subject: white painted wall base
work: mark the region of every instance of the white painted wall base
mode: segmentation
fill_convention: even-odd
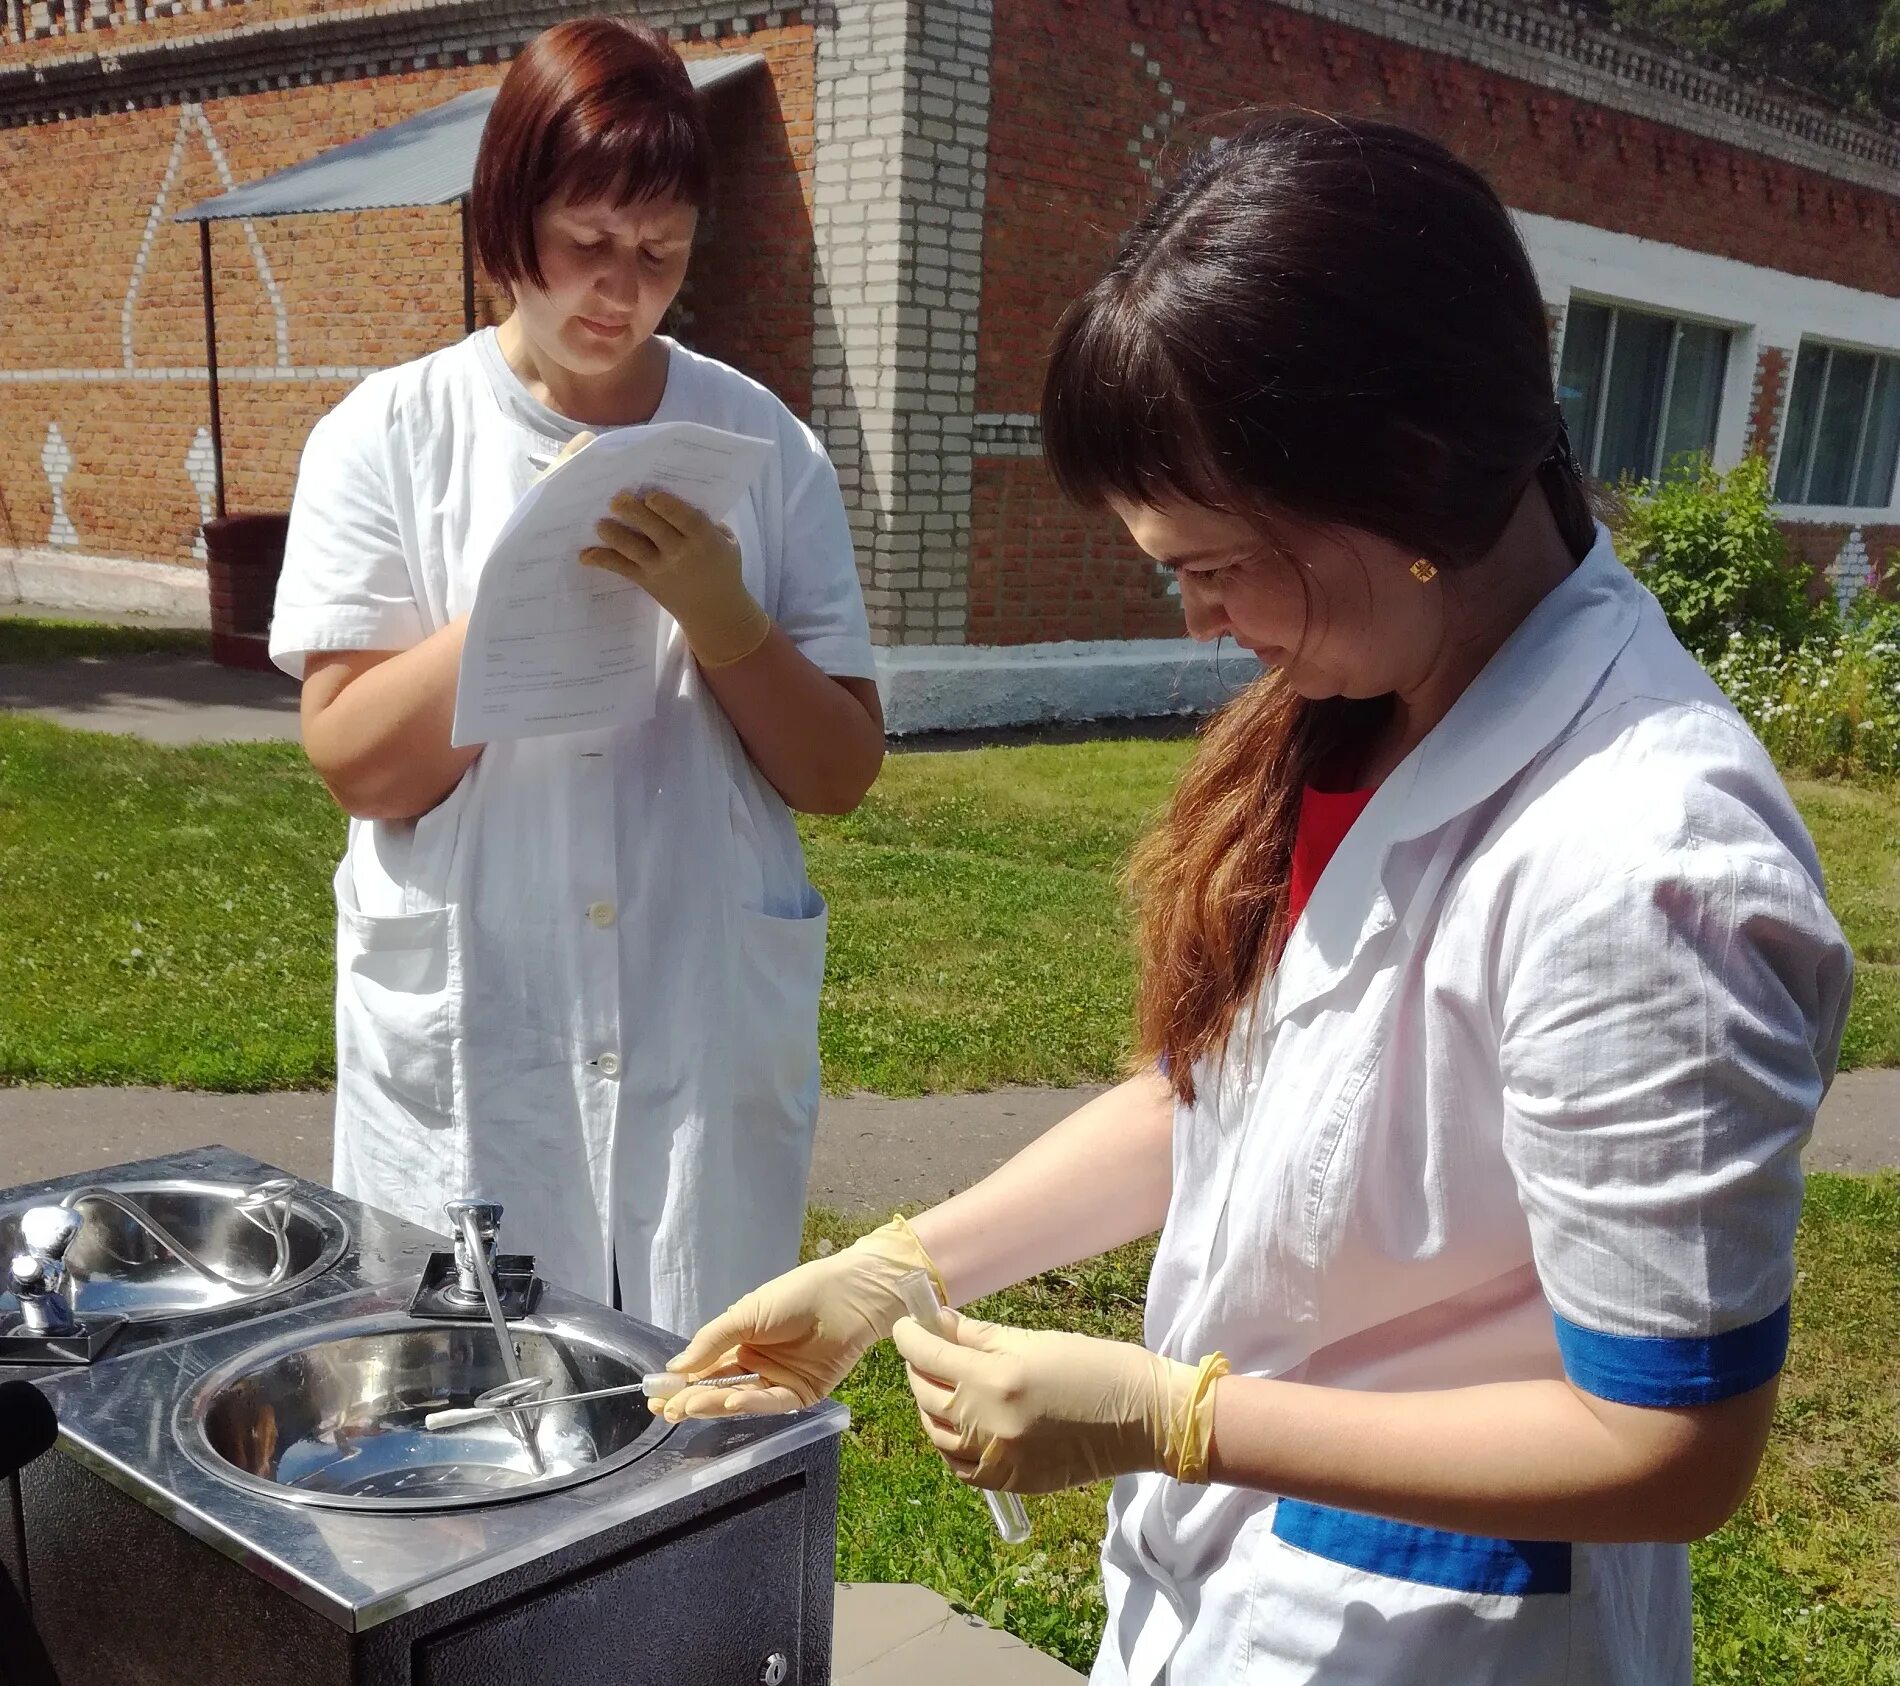
[[[55,548],[21,548],[0,546],[0,601],[105,613],[156,616],[207,627],[210,620],[207,576],[202,570],[181,565],[91,556]]]
[[[878,678],[888,730],[896,735],[1061,722],[1205,713],[1230,698],[1259,671],[1252,657],[1227,645],[1217,660],[1215,649],[1185,639],[1070,642],[1014,646],[886,646],[877,651]]]
[[[1185,638],[1116,642],[1069,642],[1016,646],[886,646],[877,650],[878,677],[889,729],[896,734],[1203,713],[1227,700],[1258,671],[1251,657],[1227,645],[1216,651]],[[61,549],[0,546],[0,600],[107,615],[154,616],[196,625],[210,624],[205,572],[181,565],[91,556]]]

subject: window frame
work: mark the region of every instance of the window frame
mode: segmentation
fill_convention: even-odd
[[[1595,293],[1572,287],[1565,303],[1562,332],[1554,352],[1560,404],[1564,362],[1576,306],[1584,305],[1606,312],[1609,318],[1596,377],[1598,387],[1594,413],[1590,419],[1588,441],[1573,438],[1572,443],[1586,477],[1601,481],[1598,466],[1602,452],[1620,319],[1627,314],[1667,323],[1671,330],[1655,420],[1655,442],[1646,479],[1659,480],[1669,465],[1664,454],[1683,328],[1706,328],[1721,333],[1720,376],[1711,408],[1707,442],[1699,448],[1713,460],[1719,447],[1725,408],[1729,401],[1737,351],[1751,331],[1747,325],[1640,300]]]
[[[1883,365],[1893,366],[1892,380],[1900,384],[1900,350],[1875,348],[1803,333],[1796,344],[1777,427],[1773,495],[1776,506],[1790,510],[1838,510],[1863,514],[1892,510],[1900,499],[1900,449],[1887,473],[1884,500],[1872,503],[1855,502],[1853,494],[1861,479],[1874,415],[1874,403],[1882,383]],[[1853,460],[1846,481],[1848,497],[1846,502],[1818,502],[1812,496],[1825,408],[1837,354],[1872,358],[1873,368],[1857,425]],[[1798,497],[1782,497],[1781,481],[1796,390],[1804,359],[1810,350],[1827,354],[1815,398],[1811,429]]]

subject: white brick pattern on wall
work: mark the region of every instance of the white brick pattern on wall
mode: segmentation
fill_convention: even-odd
[[[195,135],[205,147],[225,192],[238,185],[202,106],[188,102],[180,107],[173,145],[157,192],[151,205],[121,307],[121,346],[124,371],[136,369],[135,316],[145,274],[156,239],[172,210],[171,196],[191,138]],[[284,370],[291,368],[288,319],[285,302],[251,218],[239,221],[249,247],[255,271],[273,310],[275,369]]]
[[[1131,56],[1140,63],[1145,77],[1154,84],[1155,113],[1151,120],[1143,125],[1139,136],[1128,138],[1127,151],[1136,157],[1138,165],[1151,188],[1161,185],[1164,158],[1172,127],[1187,113],[1186,101],[1175,94],[1172,83],[1165,78],[1162,61],[1150,55],[1144,43],[1131,43]]]
[[[74,464],[73,455],[56,422],[50,423],[41,454],[41,464],[51,490],[52,512],[47,542],[52,547],[77,548],[78,536],[67,510],[64,495],[65,482]]]
[[[200,524],[193,537],[193,557],[200,561],[208,560],[202,529],[216,514],[216,465],[212,438],[208,427],[199,427],[183,462],[184,471],[193,488],[199,506]]]
[[[1844,612],[1860,593],[1874,585],[1874,569],[1863,531],[1857,527],[1851,530],[1828,570],[1838,608]]]
[[[990,0],[843,0],[817,31],[813,425],[825,438],[844,482],[875,638],[884,643],[961,643],[965,635],[976,363],[989,113]]]

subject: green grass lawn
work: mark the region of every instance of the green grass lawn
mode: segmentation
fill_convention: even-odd
[[[331,1079],[332,874],[344,824],[294,746],[263,744],[171,749],[0,714],[0,1081],[162,1083],[237,1090],[322,1084]],[[1069,1084],[1113,1077],[1124,1055],[1133,971],[1118,873],[1129,842],[1162,802],[1190,746],[1183,742],[1126,740],[893,757],[868,802],[850,818],[803,822],[814,877],[835,909],[820,1032],[827,1088],[903,1094],[1022,1083]],[[1845,1064],[1900,1064],[1900,793],[1802,782],[1794,787],[1826,862],[1836,902],[1862,963]]]
[[[0,1082],[157,1082],[240,1089],[320,1084],[331,1077],[332,873],[344,825],[293,745],[168,749],[0,714]],[[1176,742],[1122,741],[893,758],[871,799],[851,818],[804,823],[813,872],[835,909],[820,1033],[828,1087],[894,1093],[1110,1078],[1122,1060],[1132,973],[1118,872],[1130,840],[1163,800],[1189,746]],[[1900,1686],[1900,1502],[1895,1493],[1900,1376],[1900,1176],[1813,1178],[1801,1235],[1793,1350],[1769,1457],[1750,1504],[1696,1554],[1699,1686]],[[1104,1498],[1099,1489],[1031,1501],[1037,1536],[1020,1552],[999,1548],[978,1498],[957,1486],[921,1438],[894,1353],[875,1351],[842,1391],[856,1419],[845,1447],[838,1572],[847,1579],[920,1581],[1084,1669],[1103,1614],[1095,1562]],[[1843,1063],[1900,1065],[1900,791],[1795,784],[1861,969]],[[1135,1247],[985,1301],[979,1315],[1126,1337],[1137,1335],[1149,1251]],[[0,661],[100,652],[100,630],[0,622]],[[194,635],[136,628],[115,649],[192,649]],[[808,1242],[848,1240],[850,1229],[816,1215]]]
[[[1792,1347],[1769,1451],[1751,1498],[1726,1528],[1694,1548],[1697,1686],[1900,1686],[1900,1498],[1894,1482],[1900,1447],[1900,1379],[1891,1356],[1900,1346],[1900,1175],[1812,1177],[1800,1236]],[[843,1450],[838,1571],[840,1579],[920,1582],[1086,1672],[1100,1635],[1103,1613],[1097,1557],[1107,1486],[1028,1501],[1035,1533],[1025,1548],[1001,1547],[978,1497],[957,1484],[922,1437],[896,1353],[886,1343],[873,1351],[839,1393],[855,1419]],[[988,1319],[1137,1339],[1150,1247],[1141,1245],[998,1295],[972,1309]],[[814,1214],[807,1243],[843,1244],[856,1229]]]
[[[1843,1067],[1900,1064],[1900,787],[1877,790],[1798,780],[1791,787],[1823,861],[1831,905],[1856,955],[1855,1000],[1843,1048]]]

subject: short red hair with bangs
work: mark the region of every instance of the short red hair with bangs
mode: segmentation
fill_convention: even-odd
[[[609,198],[616,206],[650,198],[675,197],[703,211],[711,196],[711,145],[701,106],[682,59],[662,34],[634,20],[598,16],[568,20],[529,41],[504,79],[483,131],[471,191],[471,223],[476,254],[488,275],[500,284],[546,286],[536,250],[534,219],[539,208],[564,195],[577,203]]]

